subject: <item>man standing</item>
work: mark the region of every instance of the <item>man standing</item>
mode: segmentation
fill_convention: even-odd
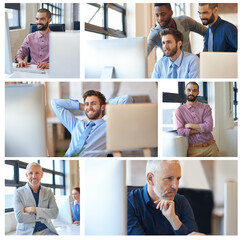
[[[77,100],[67,99],[54,99],[51,101],[52,107],[55,113],[59,119],[71,134],[71,141],[68,149],[65,155],[69,157],[73,156],[94,157],[102,155],[99,151],[106,149],[106,122],[102,119],[104,115],[105,110],[106,100],[105,96],[100,92],[94,90],[90,90],[83,94],[84,105]],[[133,102],[132,98],[127,95],[123,95],[109,100],[109,104],[118,104],[131,103]],[[69,111],[71,110],[79,110],[84,111],[89,120],[86,124],[84,121],[77,118]]]
[[[128,193],[128,222],[127,231],[129,235],[186,235],[198,231],[198,230],[190,204],[185,197],[177,193],[180,177],[181,179],[181,169],[179,161],[173,160],[152,160],[147,161],[146,172],[146,176],[147,184],[141,189],[137,189]]]
[[[36,23],[38,31],[31,33],[25,38],[23,43],[17,53],[15,57],[15,60],[19,63],[15,66],[21,68],[23,67],[27,67],[29,64],[33,64],[37,65],[37,68],[42,69],[48,69],[49,67],[49,36],[50,32],[49,25],[52,20],[50,11],[47,9],[42,8],[38,10],[36,17]],[[30,53],[31,57],[31,62],[27,64],[24,60],[29,53]]]
[[[206,32],[207,28],[202,25],[191,18],[186,16],[172,17],[173,13],[171,6],[169,3],[155,3],[154,11],[155,13],[155,18],[158,24],[156,27],[151,29],[148,38],[148,54],[151,54],[150,53],[155,46],[160,47],[163,51],[161,38],[160,34],[163,29],[168,28],[172,28],[176,29],[182,33],[184,37],[183,46],[183,50],[187,52],[191,53],[191,47],[189,37],[190,31],[195,32],[205,37]]]
[[[237,32],[237,28],[232,24],[226,21],[221,19],[218,15],[218,3],[199,3],[198,12],[200,17],[203,24],[204,25],[209,25],[206,34],[205,46],[205,50],[211,52],[237,52],[238,47],[237,43],[238,39]]]
[[[219,151],[212,134],[213,128],[213,122],[211,109],[208,104],[202,103],[197,101],[197,97],[199,94],[199,85],[195,82],[190,82],[186,84],[185,91],[186,99],[186,103],[178,108],[176,111],[176,122],[178,135],[188,137],[189,148],[188,149],[188,157],[219,157]]]
[[[28,182],[26,185],[15,190],[14,195],[14,212],[16,217],[17,223],[17,235],[58,235],[50,219],[56,219],[58,215],[58,210],[53,193],[51,189],[40,185],[40,182],[43,176],[43,172],[41,166],[34,162],[27,165],[26,170],[26,175]]]
[[[195,55],[181,50],[183,46],[183,37],[182,33],[177,30],[172,28],[162,30],[161,35],[162,41],[162,45],[165,56],[160,59],[156,64],[154,70],[152,74],[152,78],[199,78],[200,70],[199,58]]]

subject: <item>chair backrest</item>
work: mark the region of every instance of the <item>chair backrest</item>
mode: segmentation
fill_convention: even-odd
[[[51,31],[53,31],[64,32],[65,30],[65,24],[50,24],[49,27]],[[30,24],[30,33],[36,32],[38,29],[37,30],[37,25],[35,24]],[[31,60],[31,55],[30,50],[29,48],[29,53],[27,57],[27,62],[29,63]]]

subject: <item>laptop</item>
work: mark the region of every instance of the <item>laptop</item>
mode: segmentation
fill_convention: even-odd
[[[106,147],[108,151],[121,151],[137,149],[144,148],[152,148],[158,146],[158,105],[154,103],[137,103],[135,104],[111,105],[107,105],[106,109],[107,113],[107,122]]]

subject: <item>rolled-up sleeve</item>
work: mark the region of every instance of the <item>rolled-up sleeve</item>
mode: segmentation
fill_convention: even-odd
[[[212,132],[213,128],[213,124],[212,111],[209,105],[206,105],[205,110],[204,108],[203,121],[201,124],[199,124],[201,130],[201,134],[202,133]]]
[[[185,123],[184,118],[182,115],[182,112],[180,108],[179,107],[176,111],[175,115],[176,117],[176,125],[177,131],[179,136],[184,136],[188,137],[190,134],[190,129],[186,129],[185,127]]]
[[[29,52],[29,40],[28,35],[24,40],[20,48],[17,52],[16,57],[15,55],[15,60],[16,62],[17,58],[21,58],[23,60],[25,59]]]

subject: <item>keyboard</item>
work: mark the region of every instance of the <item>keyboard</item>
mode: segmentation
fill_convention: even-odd
[[[28,65],[27,67],[19,68],[18,69],[15,65],[13,68],[14,71],[23,72],[35,73],[40,74],[44,74],[47,72],[43,69],[38,69],[36,65]]]

